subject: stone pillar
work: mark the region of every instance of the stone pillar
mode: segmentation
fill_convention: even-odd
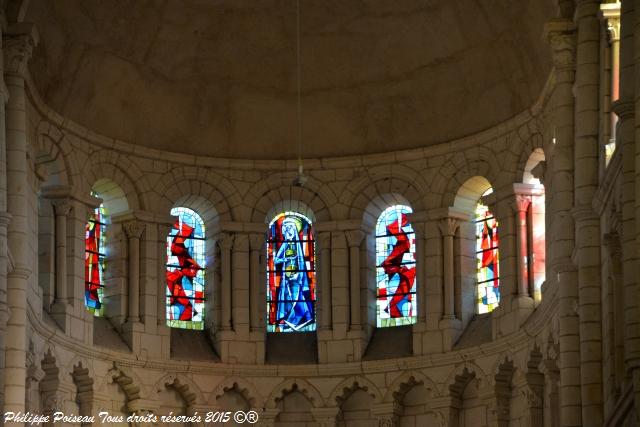
[[[604,3],[600,5],[600,13],[605,22],[609,36],[610,70],[610,100],[612,104],[619,99],[620,91],[620,16],[620,3]],[[618,117],[612,109],[610,116],[610,138],[605,147],[605,161],[607,164],[616,146],[616,141]]]
[[[549,252],[547,258],[549,260],[547,280],[555,280],[558,286],[559,302],[559,328],[560,352],[559,359],[561,380],[560,395],[561,406],[560,416],[562,426],[581,426],[580,367],[580,354],[578,330],[578,318],[575,308],[577,304],[577,275],[571,258],[575,240],[575,231],[571,211],[573,203],[573,183],[574,107],[573,86],[575,81],[576,47],[575,26],[568,18],[572,13],[572,2],[563,2],[563,17],[546,23],[545,34],[550,45],[556,78],[556,84],[552,95],[550,116],[553,117],[553,138],[548,137],[545,148],[547,163],[545,178],[547,189],[547,232]]]
[[[32,272],[29,262],[28,249],[30,242],[28,234],[28,193],[27,136],[26,99],[24,78],[27,68],[27,63],[37,42],[37,34],[34,26],[26,24],[15,28],[9,27],[3,39],[4,68],[4,76],[9,95],[9,99],[6,107],[7,177],[7,203],[8,211],[13,217],[11,226],[8,230],[8,246],[14,261],[14,269],[8,273],[7,288],[7,301],[10,312],[6,330],[6,340],[4,376],[4,411],[25,412],[26,345],[26,291],[29,287],[28,280]],[[19,423],[9,422],[5,425],[19,425]]]
[[[413,219],[411,223],[415,233],[416,249],[415,259],[416,263],[416,278],[417,284],[416,289],[418,314],[416,323],[426,325],[427,321],[427,288],[426,284],[427,282],[425,273],[426,269],[426,224],[423,222],[414,222]]]
[[[264,250],[265,246],[265,238],[263,234],[254,233],[249,236],[250,254],[250,274],[249,295],[250,331],[264,331],[265,320],[264,311],[265,302],[261,299],[262,292],[261,291],[264,284],[264,273],[261,268],[260,263],[260,257]]]
[[[337,407],[325,407],[323,408],[312,408],[311,411],[313,418],[315,422],[318,427],[334,427],[338,424],[336,419],[341,409]]]
[[[232,321],[231,320],[232,310],[231,291],[231,249],[233,245],[234,235],[227,233],[220,233],[218,240],[218,244],[220,245],[221,259],[221,291],[222,309],[220,330],[231,330]]]
[[[319,326],[319,330],[330,330],[332,326],[332,308],[331,299],[332,295],[331,288],[331,232],[322,232],[318,234],[318,240],[320,253],[319,262],[319,280],[321,293],[318,299],[320,306],[319,315],[320,313]]]
[[[54,209],[55,219],[55,298],[51,308],[51,315],[56,322],[65,332],[69,332],[70,313],[68,309],[70,304],[68,293],[67,244],[67,219],[72,207],[68,199],[53,199],[52,204]]]
[[[528,259],[532,255],[528,253],[528,221],[527,211],[531,203],[531,198],[523,195],[516,195],[514,205],[516,225],[517,255],[518,261],[517,265],[518,273],[517,277],[518,279],[517,293],[518,297],[530,297],[529,282],[529,264]]]
[[[332,328],[334,332],[334,338],[345,338],[349,320],[349,304],[346,302],[349,301],[349,277],[347,261],[348,257],[347,243],[345,233],[341,231],[335,231],[331,233],[331,274],[332,298],[331,302],[332,316]]]
[[[250,279],[249,268],[249,236],[246,234],[236,234],[233,242],[232,271],[231,277],[232,281],[232,325],[234,331],[245,336],[248,334],[250,321],[249,316],[249,283]]]
[[[136,323],[140,322],[140,241],[145,225],[137,220],[133,220],[123,224],[123,228],[128,239],[128,323]]]
[[[580,339],[582,426],[601,426],[603,422],[602,369],[601,303],[600,282],[601,278],[600,265],[600,221],[593,209],[592,202],[598,187],[598,177],[599,154],[598,145],[599,123],[598,113],[599,103],[599,81],[600,23],[597,16],[600,8],[600,0],[577,0],[575,19],[578,32],[577,59],[575,94],[575,182],[574,217],[576,228],[575,239],[578,264]]]
[[[358,330],[362,329],[361,320],[360,278],[360,246],[364,237],[364,232],[360,230],[352,230],[346,232],[346,235],[349,248],[350,294],[350,330]]]
[[[439,225],[443,240],[443,314],[442,319],[446,319],[451,320],[456,318],[455,313],[454,288],[455,284],[454,269],[454,238],[460,224],[458,218],[444,218],[440,221]]]
[[[378,427],[399,427],[399,416],[400,414],[399,409],[396,404],[392,402],[393,403],[381,403],[376,405],[371,408],[371,412],[374,417],[377,421]]]

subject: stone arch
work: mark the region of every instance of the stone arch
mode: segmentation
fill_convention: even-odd
[[[73,185],[72,164],[60,148],[60,140],[55,140],[48,134],[39,132],[36,137],[35,158],[34,160],[37,170],[40,169],[39,174],[44,177],[45,185],[72,187]]]
[[[457,365],[453,368],[440,388],[440,395],[445,396],[454,394],[460,390],[458,390],[460,386],[466,386],[469,380],[473,378],[477,379],[480,383],[481,386],[488,385],[489,382],[486,374],[483,369],[476,364],[470,361],[466,361]]]
[[[103,202],[108,215],[116,215],[125,213],[130,211],[131,207],[129,201],[125,192],[120,185],[108,178],[100,178],[91,185],[91,190],[97,194]]]
[[[318,390],[306,380],[299,378],[291,378],[282,382],[277,386],[274,389],[266,400],[265,407],[269,409],[273,409],[277,408],[278,401],[285,397],[289,392],[298,391],[304,395],[309,400],[313,407],[318,408],[324,406],[324,401]]]
[[[307,217],[313,225],[316,221],[316,216],[314,212],[307,204],[302,201],[298,200],[282,200],[277,203],[271,207],[265,216],[264,221],[265,224],[268,224],[279,214],[286,211],[296,212],[301,214]]]
[[[332,217],[329,209],[330,205],[325,202],[318,193],[314,192],[309,188],[289,186],[278,189],[272,189],[262,194],[260,198],[253,205],[245,204],[251,210],[250,222],[263,223],[278,206],[284,206],[291,205],[292,207],[299,206],[305,207],[307,211],[313,212],[314,219],[317,221],[330,221]]]
[[[350,394],[359,389],[363,390],[373,398],[375,403],[382,402],[382,394],[376,385],[366,378],[359,376],[356,376],[347,378],[338,384],[333,390],[328,398],[327,403],[330,406],[339,406],[341,401],[346,400]]]
[[[455,200],[461,187],[469,180],[477,176],[483,177],[494,186],[497,181],[496,169],[498,166],[495,161],[490,162],[484,159],[470,162],[462,161],[454,162],[450,161],[440,169],[443,170],[455,171],[453,175],[448,176],[441,172],[434,181],[433,185],[434,193],[442,195],[441,203],[440,207],[448,207],[455,206]]]
[[[392,402],[401,402],[404,395],[413,387],[421,384],[433,394],[439,395],[438,386],[426,375],[419,371],[412,372],[405,372],[396,378],[390,386],[388,387],[383,399],[383,402],[391,403]]]
[[[469,178],[461,184],[457,191],[453,200],[452,206],[459,210],[472,215],[480,198],[488,189],[493,188],[491,182],[481,175],[477,175]]]
[[[236,390],[248,402],[251,407],[264,407],[264,399],[253,384],[240,377],[235,376],[233,377],[227,377],[219,383],[211,394],[208,404],[215,404],[217,399],[223,395],[226,392],[230,390]]]
[[[219,220],[232,221],[231,207],[240,203],[239,198],[231,185],[224,179],[206,169],[194,167],[193,171],[185,171],[185,168],[179,168],[167,174],[161,178],[154,193],[159,197],[159,211],[169,212],[171,208],[185,202],[199,203],[205,200],[209,208],[212,206]]]
[[[148,204],[144,196],[149,193],[150,189],[146,183],[145,176],[134,162],[129,157],[119,153],[114,155],[112,151],[100,150],[89,154],[82,172],[84,180],[79,190],[87,194],[97,181],[105,178],[120,186],[128,201],[130,209],[134,210],[145,209]]]
[[[198,403],[204,403],[205,400],[199,387],[189,378],[179,374],[174,373],[170,373],[163,376],[154,383],[153,390],[158,391],[162,390],[164,388],[174,388],[189,406]]]
[[[371,176],[368,175],[350,184],[349,188],[345,189],[340,198],[341,204],[347,207],[346,216],[351,219],[357,219],[366,218],[372,214],[371,208],[381,207],[383,204],[394,203],[401,200],[403,204],[411,206],[414,211],[419,211],[424,210],[424,199],[426,184],[417,185],[416,182],[420,180],[413,175],[413,181],[408,177],[400,176],[396,173],[390,173]]]
[[[125,395],[125,405],[128,412],[135,412],[139,409],[137,403],[141,399],[140,380],[131,372],[127,369],[120,368],[114,363],[113,367],[108,371],[106,379],[108,383],[116,383]]]
[[[361,218],[363,223],[363,227],[371,231],[375,230],[375,227],[380,216],[384,210],[391,206],[398,205],[404,205],[410,207],[414,213],[416,210],[413,202],[406,198],[402,194],[396,193],[384,193],[373,197],[362,211],[362,215]]]

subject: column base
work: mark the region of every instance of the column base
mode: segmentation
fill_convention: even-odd
[[[57,300],[50,306],[50,314],[52,318],[55,322],[62,330],[66,334],[70,333],[71,320],[73,308],[66,302],[61,300]]]
[[[142,336],[144,332],[144,324],[138,321],[128,319],[122,326],[122,335],[125,341],[128,345],[132,352],[137,355],[140,355],[142,348]]]

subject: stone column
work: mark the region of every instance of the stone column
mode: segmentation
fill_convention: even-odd
[[[158,233],[157,240],[157,249],[158,257],[157,264],[158,274],[157,305],[157,311],[158,315],[157,320],[157,325],[165,326],[167,321],[166,310],[168,287],[166,275],[167,269],[166,265],[168,261],[167,250],[168,252],[168,237],[173,227],[173,223],[168,223],[164,224],[160,223],[157,226]]]
[[[346,232],[346,236],[349,248],[349,260],[350,282],[350,330],[360,330],[362,326],[361,323],[361,311],[360,288],[360,246],[364,237],[364,232],[360,230],[351,230]]]
[[[67,217],[71,210],[71,204],[65,199],[59,199],[53,201],[55,217],[55,303],[68,304],[67,273]]]
[[[345,338],[349,323],[349,313],[350,307],[348,303],[349,299],[349,275],[347,259],[349,255],[345,233],[341,231],[335,231],[331,233],[331,274],[332,298],[331,302],[332,318],[332,327],[334,334],[334,338]]]
[[[5,398],[4,411],[25,412],[26,346],[26,291],[29,287],[28,280],[32,272],[29,262],[28,249],[30,242],[28,231],[28,193],[27,136],[26,99],[24,78],[27,68],[27,63],[37,42],[37,34],[33,25],[22,25],[18,28],[8,28],[3,40],[4,66],[4,76],[9,95],[9,99],[6,107],[7,177],[7,201],[8,211],[13,217],[11,226],[8,230],[8,246],[14,261],[14,269],[8,273],[7,288],[7,301],[10,312],[6,330],[6,342],[4,374],[5,378],[4,386]],[[5,425],[19,425],[19,423],[10,422]]]
[[[593,209],[592,202],[598,187],[598,177],[599,154],[598,145],[599,123],[598,113],[599,103],[599,79],[600,23],[597,16],[600,8],[600,0],[577,0],[575,19],[578,32],[577,61],[575,93],[575,181],[574,218],[576,226],[576,249],[578,265],[580,338],[582,426],[601,426],[603,422],[602,369],[601,303],[600,284],[601,277],[600,266],[600,221]]]
[[[128,240],[128,323],[140,323],[140,241],[145,225],[137,220],[132,220],[123,224],[123,228]]]
[[[220,247],[221,257],[221,291],[222,309],[220,330],[231,330],[232,321],[231,320],[232,310],[231,291],[231,249],[233,245],[234,235],[229,233],[221,233],[218,239],[218,243]]]
[[[573,87],[575,79],[576,48],[575,25],[568,19],[572,13],[572,2],[566,1],[562,3],[563,18],[554,20],[546,24],[545,33],[550,46],[556,77],[556,84],[552,95],[550,116],[553,117],[553,139],[549,136],[545,146],[547,163],[545,182],[547,189],[547,232],[549,252],[547,258],[549,260],[547,280],[555,280],[558,286],[559,302],[559,331],[560,349],[559,360],[561,376],[560,401],[562,405],[560,417],[562,426],[581,426],[580,367],[580,354],[578,330],[578,318],[575,309],[577,302],[577,275],[571,258],[575,240],[575,231],[571,211],[573,203],[573,184],[574,106]]]
[[[426,268],[426,224],[423,222],[411,222],[415,233],[416,249],[416,278],[417,284],[416,289],[418,314],[417,319],[417,323],[422,324],[426,324],[427,320],[427,292],[425,272]]]
[[[330,330],[332,325],[331,282],[331,232],[320,232],[317,239],[319,247],[319,263],[318,276],[321,293],[318,299],[320,319],[319,320],[319,330]]]
[[[261,270],[260,261],[260,257],[265,248],[265,236],[262,234],[254,233],[249,236],[250,252],[250,279],[249,294],[250,331],[264,331],[265,317],[261,315],[264,311],[265,302],[261,300],[261,289],[264,283],[265,272]]]
[[[444,218],[440,221],[439,226],[443,239],[443,301],[443,319],[447,319],[451,320],[455,319],[454,282],[454,238],[457,230],[460,224],[458,219],[454,218]]]
[[[601,16],[605,21],[609,37],[610,65],[610,99],[611,103],[615,102],[619,99],[620,91],[620,29],[620,3],[602,3],[600,7]],[[612,153],[611,148],[616,148],[616,140],[618,117],[615,112],[611,111],[610,126],[610,139],[605,148],[605,161],[607,163]]]
[[[523,195],[516,195],[514,205],[516,226],[517,254],[518,261],[517,263],[518,275],[517,273],[518,282],[517,293],[518,297],[530,297],[529,282],[529,264],[528,260],[531,255],[528,252],[529,247],[528,242],[528,217],[527,213],[528,209],[531,204],[531,198]]]
[[[248,334],[250,321],[249,316],[249,283],[250,279],[249,268],[249,236],[246,234],[236,234],[234,238],[232,260],[232,271],[231,275],[232,283],[232,322],[233,330],[238,333],[244,335]]]

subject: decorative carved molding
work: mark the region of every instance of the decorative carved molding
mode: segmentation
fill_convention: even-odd
[[[569,19],[558,19],[548,22],[545,26],[545,36],[550,46],[552,59],[555,68],[559,70],[573,70],[576,66],[576,47],[577,43],[575,33],[575,26]]]
[[[460,225],[460,220],[456,218],[447,217],[449,218],[444,218],[439,221],[438,226],[443,237],[448,237],[455,236],[456,232]]]
[[[233,250],[236,251],[243,252],[247,252],[249,249],[249,236],[246,234],[236,234],[234,239],[233,242]]]
[[[121,225],[127,237],[132,238],[141,238],[143,232],[145,228],[145,224],[139,221],[135,220],[131,220],[126,222]]]
[[[69,199],[53,199],[52,203],[54,210],[56,216],[67,216],[71,213],[72,205]]]
[[[610,42],[615,42],[620,40],[620,23],[621,3],[605,3],[600,5],[600,17],[604,20],[606,24]]]
[[[345,235],[347,239],[348,246],[351,247],[359,247],[363,240],[365,236],[365,233],[361,230],[350,230],[345,232]]]
[[[28,63],[38,42],[37,34],[35,28],[32,24],[28,24],[20,33],[14,34],[5,34],[3,37],[4,73],[17,75],[24,77],[27,70]]]
[[[218,235],[217,242],[221,249],[224,250],[231,250],[233,246],[235,235],[230,233],[219,233]]]

